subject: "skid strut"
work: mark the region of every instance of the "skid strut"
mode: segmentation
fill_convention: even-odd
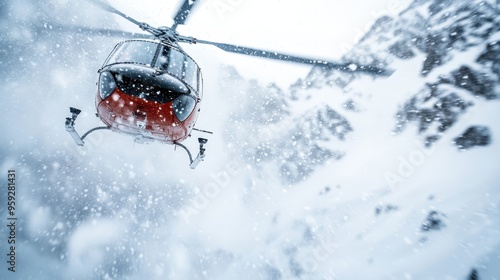
[[[84,140],[86,136],[93,132],[97,130],[110,129],[110,127],[105,126],[92,128],[88,131],[82,136],[79,135],[74,126],[76,120],[78,116],[82,111],[76,108],[70,107],[70,112],[73,116],[66,118],[65,126],[67,131],[72,137],[76,143],[76,144],[80,146],[84,146]],[[205,150],[204,145],[209,141],[204,138],[198,138],[199,145],[199,152],[196,158],[193,160],[191,153],[187,147],[180,143],[174,142],[175,145],[180,147],[184,149],[187,153],[189,157],[191,169],[195,169],[200,162],[204,160],[205,156]]]
[[[189,157],[190,163],[190,167],[191,169],[195,169],[198,164],[205,159],[205,150],[204,146],[208,141],[207,139],[203,138],[198,138],[198,141],[200,145],[199,148],[199,152],[196,158],[193,160],[191,153],[187,147],[180,143],[174,142],[174,144],[184,149],[187,153]]]
[[[66,119],[65,125],[66,129],[68,132],[72,137],[76,143],[77,145],[82,146],[85,144],[83,140],[91,133],[97,130],[107,129],[111,129],[110,128],[106,126],[98,127],[93,128],[88,131],[81,137],[75,129],[74,127],[75,123],[75,121],[81,112],[82,111],[76,108],[70,107],[70,112],[72,116]]]

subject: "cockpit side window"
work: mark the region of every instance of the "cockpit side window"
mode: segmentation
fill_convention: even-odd
[[[175,50],[171,49],[169,53],[169,61],[168,65],[167,70],[168,73],[179,78],[184,78],[184,62],[185,56],[181,53]]]
[[[154,42],[144,41],[125,41],[117,46],[113,52],[109,57],[105,64],[107,65],[119,63],[127,63],[140,64],[148,66],[152,66],[159,44]]]
[[[183,53],[176,50],[172,48],[164,46],[157,59],[156,63],[156,67],[161,70],[186,82],[190,86],[197,91],[199,90],[198,83],[198,67],[196,63],[188,56]]]
[[[187,56],[185,56],[184,65],[183,70],[184,68],[184,71],[183,76],[186,82],[190,85],[196,90],[198,90],[198,66]]]

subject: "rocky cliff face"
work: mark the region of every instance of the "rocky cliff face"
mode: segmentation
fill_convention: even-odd
[[[352,51],[345,55],[345,60],[391,68],[399,61],[417,61],[418,73],[408,85],[400,84],[400,88],[413,91],[413,95],[395,108],[386,108],[394,112],[394,133],[400,133],[415,125],[423,142],[428,148],[438,140],[467,113],[473,110],[476,102],[497,100],[500,93],[500,9],[495,1],[427,1],[416,1],[397,18],[381,17]],[[362,78],[362,74],[346,74],[315,66],[305,79],[299,80],[286,91],[276,90],[271,94],[263,90],[258,92],[268,98],[281,98],[282,108],[295,107],[308,102],[318,89],[331,88],[331,97],[342,107],[317,106],[299,116],[278,118],[267,118],[273,125],[261,119],[255,130],[267,130],[282,123],[282,133],[256,139],[257,144],[244,153],[256,163],[275,160],[283,177],[290,183],[299,181],[311,173],[315,166],[321,165],[329,159],[340,159],[343,151],[323,147],[321,142],[343,141],[345,134],[357,129],[349,123],[346,111],[359,112],[363,92],[353,92],[352,88]],[[410,88],[416,84],[421,84],[416,88]]]
[[[316,167],[323,165],[328,161],[341,159],[344,153],[332,144],[345,141],[346,137],[353,129],[348,120],[337,111],[327,104],[315,104],[309,108],[305,108],[300,115],[291,114],[290,109],[296,106],[301,106],[300,101],[285,92],[274,85],[263,87],[251,81],[245,90],[251,102],[243,102],[243,107],[233,115],[233,119],[228,123],[227,129],[230,146],[239,151],[243,159],[258,168],[268,168],[270,163],[276,169],[283,183],[290,184],[302,181],[314,172]]]
[[[397,19],[382,18],[352,53],[345,58],[355,58],[363,55],[363,51],[378,54],[376,61],[389,61],[395,58],[403,60],[413,59],[417,54],[423,59],[421,66],[421,78],[426,82],[422,88],[416,90],[415,95],[402,105],[396,114],[397,122],[395,131],[399,132],[405,129],[411,122],[419,126],[419,133],[424,136],[426,145],[431,145],[468,110],[473,109],[474,103],[480,100],[493,100],[498,98],[500,93],[499,71],[500,59],[500,24],[498,3],[494,1],[416,1]]]
[[[426,145],[430,145],[435,141],[455,123],[460,120],[461,116],[469,110],[474,110],[474,103],[484,100],[493,100],[499,97],[500,87],[498,66],[500,62],[500,57],[498,53],[500,24],[498,4],[491,1],[478,1],[474,3],[467,1],[451,2],[447,3],[440,1],[420,2],[418,6],[421,13],[428,14],[424,25],[426,33],[414,35],[411,40],[408,35],[389,46],[390,53],[406,60],[398,46],[405,46],[404,51],[424,53],[425,58],[422,64],[422,77],[429,77],[425,86],[407,102],[403,104],[397,114],[398,123],[395,131],[400,131],[409,123],[417,123],[420,133],[424,136]]]

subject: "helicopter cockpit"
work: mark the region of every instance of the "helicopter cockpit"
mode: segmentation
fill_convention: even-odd
[[[101,98],[106,98],[107,91],[105,90],[109,84],[113,80],[121,91],[127,94],[160,103],[166,103],[171,101],[182,95],[186,95],[191,97],[196,100],[201,98],[201,72],[197,64],[188,55],[172,46],[160,42],[145,40],[128,40],[118,44],[108,57],[100,71],[101,75],[100,81],[101,91]]]

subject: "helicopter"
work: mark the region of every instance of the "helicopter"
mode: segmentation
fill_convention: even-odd
[[[269,59],[279,60],[324,67],[350,73],[359,72],[377,76],[389,76],[392,71],[371,65],[360,65],[354,62],[340,63],[291,55],[230,44],[209,41],[181,35],[176,31],[177,25],[184,25],[193,8],[201,0],[184,0],[173,19],[174,23],[171,27],[154,27],[144,22],[140,22],[116,9],[104,0],[87,0],[105,11],[115,14],[131,22],[149,34],[130,33],[121,31],[86,28],[79,28],[80,32],[107,34],[113,36],[129,36],[129,39],[119,42],[110,53],[98,72],[97,92],[95,102],[97,115],[105,125],[93,128],[81,135],[75,130],[75,122],[81,110],[70,106],[70,117],[66,118],[65,127],[78,146],[85,145],[84,139],[91,133],[98,130],[109,130],[130,135],[138,143],[146,143],[155,141],[178,146],[186,151],[190,161],[189,165],[193,170],[205,157],[206,138],[198,138],[199,152],[194,160],[190,151],[182,142],[191,136],[193,130],[211,134],[212,132],[196,128],[195,124],[201,109],[200,105],[203,97],[203,82],[202,71],[193,58],[181,48],[180,43],[211,45],[228,52]]]

